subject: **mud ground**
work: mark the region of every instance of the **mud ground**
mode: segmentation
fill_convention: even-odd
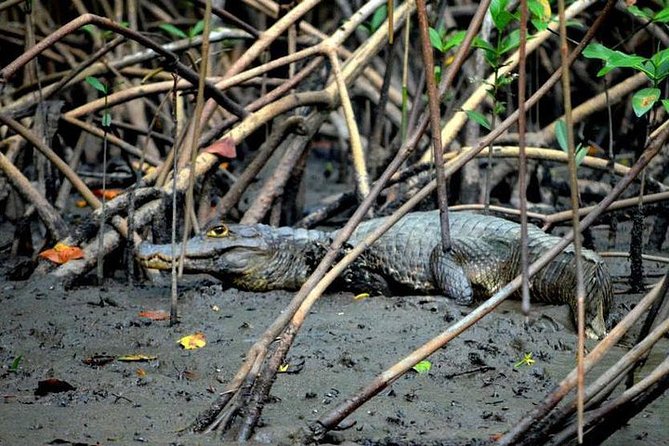
[[[139,317],[140,310],[169,309],[169,282],[131,287],[120,273],[101,288],[88,286],[66,291],[51,288],[35,280],[0,283],[0,445],[79,444],[221,444],[217,436],[180,433],[210,402],[237,370],[247,350],[292,298],[292,292],[253,293],[224,288],[218,281],[202,276],[189,277],[180,284],[180,324],[174,327]],[[525,323],[517,302],[506,302],[498,310],[431,357],[432,368],[427,374],[408,373],[348,418],[351,428],[332,434],[331,442],[349,441],[364,444],[471,444],[506,431],[549,392],[574,366],[575,336],[566,306],[534,306],[530,324]],[[288,443],[293,432],[326,413],[381,372],[470,310],[441,298],[417,296],[355,300],[352,293],[330,293],[318,301],[290,353],[289,364],[304,364],[299,374],[279,374],[253,440],[260,444]],[[605,445],[669,444],[669,407],[665,394],[609,439]],[[614,312],[620,314],[641,297],[626,292],[627,262],[609,258],[617,292]],[[147,362],[113,362],[102,366],[89,366],[82,361],[95,355],[116,355],[143,354],[157,357]],[[38,382],[50,378],[64,380],[75,389],[36,397]],[[177,346],[178,338],[197,331],[205,333],[208,344],[202,349],[186,351]],[[631,342],[626,337],[589,376],[588,382],[627,351]],[[669,342],[664,338],[644,372],[664,358]],[[646,265],[647,283],[655,282],[662,266],[649,261]],[[525,354],[531,352],[536,361],[532,366],[513,367]],[[0,258],[2,278],[14,261],[5,256]],[[20,355],[17,368],[11,366]]]

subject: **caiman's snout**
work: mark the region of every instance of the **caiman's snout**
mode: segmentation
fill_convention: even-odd
[[[171,257],[172,259],[171,250],[172,252],[171,245],[158,245],[144,242],[139,244],[136,250],[136,257],[140,264],[146,267],[156,269],[164,269],[171,268]]]

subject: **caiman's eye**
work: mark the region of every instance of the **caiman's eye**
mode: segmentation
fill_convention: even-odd
[[[229,228],[225,225],[220,225],[212,228],[208,230],[206,235],[209,237],[218,238],[223,238],[228,236],[229,234]]]

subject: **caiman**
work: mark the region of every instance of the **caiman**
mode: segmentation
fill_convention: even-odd
[[[340,285],[359,292],[375,290],[383,294],[398,293],[442,294],[468,306],[476,299],[489,297],[520,273],[520,225],[501,218],[465,212],[450,213],[452,249],[445,254],[441,247],[438,211],[408,213],[363,253],[340,278]],[[219,224],[186,242],[184,270],[191,273],[208,273],[239,289],[258,291],[277,289],[298,289],[316,267],[336,233],[285,227],[278,228],[260,225]],[[586,331],[589,337],[600,338],[606,334],[606,320],[613,293],[610,274],[603,260],[594,251],[583,249],[582,253],[586,298]],[[534,300],[545,303],[570,305],[572,315],[576,315],[574,246],[570,245],[531,279],[531,293]],[[138,246],[137,257],[148,268],[171,269],[172,246],[143,243]],[[531,263],[558,242],[559,238],[544,232],[534,225],[528,225],[529,259]],[[365,221],[354,231],[345,250],[358,244],[384,220],[380,218]],[[175,253],[180,254],[182,248],[178,245]]]

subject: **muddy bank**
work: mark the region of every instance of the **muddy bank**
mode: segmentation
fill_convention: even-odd
[[[293,296],[290,292],[253,293],[224,288],[209,278],[197,276],[186,279],[181,286],[181,323],[176,327],[138,317],[139,310],[168,309],[169,286],[152,283],[132,288],[121,278],[110,280],[103,289],[84,287],[65,292],[40,286],[36,281],[2,283],[0,330],[0,394],[0,445],[44,444],[58,440],[88,444],[218,444],[216,437],[179,434],[212,399],[237,370],[247,350]],[[566,306],[535,306],[530,323],[525,323],[517,302],[509,302],[430,358],[432,369],[426,374],[408,373],[349,418],[350,429],[332,434],[331,441],[347,440],[367,444],[468,444],[504,432],[546,394],[573,367],[575,338]],[[269,444],[289,442],[291,433],[324,414],[414,348],[425,342],[469,310],[444,299],[421,296],[354,300],[352,293],[330,293],[318,302],[290,353],[289,364],[302,367],[299,373],[279,373],[254,441]],[[611,438],[606,445],[667,444],[667,399],[662,397]],[[115,362],[95,367],[82,362],[93,355],[143,354],[157,357],[147,362]],[[38,381],[53,377],[69,382],[75,390],[35,397]],[[177,345],[178,338],[197,331],[205,333],[208,343],[203,349],[185,351]],[[625,340],[607,356],[606,361],[591,374],[591,379],[626,352],[630,340]],[[620,312],[638,300],[639,295],[617,295],[615,311]],[[665,338],[650,361],[649,368],[661,361],[669,344]],[[532,353],[535,364],[514,367],[526,353]],[[612,260],[613,275],[621,275],[627,266]],[[9,370],[17,356],[22,356],[16,370]],[[650,277],[661,269],[651,265]]]

